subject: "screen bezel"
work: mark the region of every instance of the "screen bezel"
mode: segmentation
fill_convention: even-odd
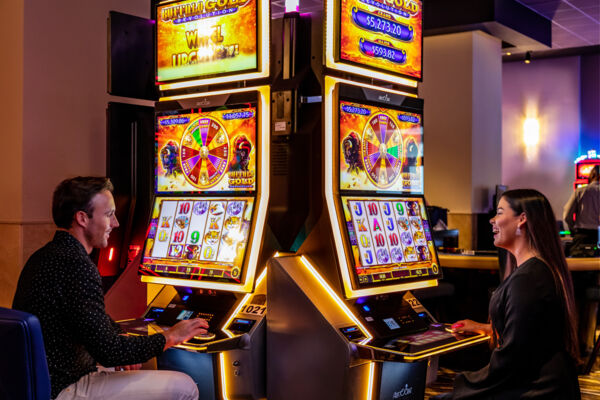
[[[326,0],[329,1],[334,1],[334,20],[337,24],[336,31],[337,37],[334,38],[333,49],[334,47],[334,59],[336,63],[339,63],[354,66],[367,71],[374,71],[389,75],[416,81],[421,83],[423,80],[423,41],[424,13],[422,0],[418,0],[421,7],[421,32],[420,49],[421,53],[420,72],[420,76],[416,77],[408,74],[386,69],[343,59],[341,55],[342,27],[342,19],[341,4],[342,0]]]
[[[167,5],[174,5],[177,3],[188,1],[189,0],[172,0],[162,1],[154,0],[153,14],[156,22],[154,37],[154,48],[156,56],[154,57],[155,85],[167,85],[193,81],[200,81],[209,80],[217,78],[234,77],[238,75],[243,75],[262,71],[266,67],[261,65],[261,55],[264,50],[259,31],[266,28],[260,26],[261,13],[265,12],[262,8],[262,4],[260,0],[252,0],[256,2],[256,28],[255,32],[256,46],[256,67],[240,70],[217,73],[202,75],[196,75],[185,77],[159,80],[158,73],[158,16],[158,8]]]
[[[383,196],[379,194],[370,194],[356,195],[356,192],[351,194],[341,194],[338,198],[339,203],[338,206],[341,213],[341,220],[344,224],[343,235],[344,244],[348,267],[353,284],[356,289],[377,289],[424,281],[441,279],[444,276],[441,268],[437,251],[437,247],[433,244],[432,263],[437,263],[438,273],[421,277],[406,278],[402,279],[400,278],[381,282],[363,283],[359,283],[359,276],[356,270],[357,265],[355,263],[352,246],[349,235],[344,212],[343,198],[348,198],[348,197],[367,200],[375,200],[379,201],[392,200],[400,198],[413,199],[420,199],[423,205],[424,212],[427,217],[427,221],[431,221],[428,213],[424,196],[422,195],[402,194],[404,195],[387,194]],[[433,229],[430,225],[429,230]],[[433,243],[433,237],[431,241]]]
[[[252,245],[255,239],[252,234],[256,223],[257,204],[257,200],[255,196],[235,196],[235,198],[247,198],[252,199],[253,203],[251,215],[250,225],[248,229],[248,238],[245,245],[244,252],[240,266],[240,273],[239,282],[223,278],[212,278],[208,276],[204,276],[200,279],[191,277],[187,275],[183,276],[178,274],[174,275],[157,275],[143,274],[142,269],[144,265],[144,259],[148,243],[150,231],[150,225],[153,219],[152,217],[158,201],[173,199],[172,200],[186,198],[191,201],[207,201],[218,200],[227,201],[232,198],[221,195],[194,197],[189,195],[177,196],[162,196],[156,195],[153,200],[149,225],[145,237],[144,244],[141,255],[141,259],[138,268],[138,275],[143,276],[151,276],[160,279],[173,279],[181,281],[181,285],[191,285],[192,281],[198,286],[206,283],[210,284],[212,283],[234,285],[243,285],[246,281],[248,273],[248,261],[249,249]],[[190,263],[191,267],[194,264]]]
[[[259,153],[261,146],[259,135],[259,109],[257,101],[251,101],[243,104],[237,103],[226,104],[197,109],[189,108],[184,108],[173,110],[155,112],[154,122],[155,130],[154,178],[154,194],[157,196],[167,196],[172,195],[183,196],[187,195],[226,196],[238,196],[251,195],[256,192],[258,183],[256,179],[254,185],[254,189],[244,190],[229,190],[225,191],[203,190],[181,191],[158,191],[158,182],[159,152],[157,139],[158,127],[158,118],[162,116],[171,115],[178,115],[195,112],[200,114],[207,112],[230,110],[253,107],[254,108],[255,130],[254,134],[255,142],[254,162],[255,168],[255,177],[259,177],[260,171],[260,166],[258,161],[262,155]]]
[[[420,115],[421,137],[421,144],[424,148],[424,109],[415,107],[409,100],[409,105],[405,106],[400,106],[387,104],[366,99],[358,99],[355,97],[340,93],[337,99],[337,119],[335,120],[336,128],[336,164],[335,168],[336,170],[337,188],[341,195],[355,195],[392,194],[396,195],[405,194],[424,195],[424,175],[422,178],[422,192],[408,192],[400,190],[378,189],[359,189],[355,190],[347,189],[342,189],[341,170],[341,162],[342,154],[340,150],[341,128],[340,124],[341,112],[341,101],[350,102],[357,104],[363,104],[368,106],[384,108],[389,110],[393,110],[399,112],[408,112]],[[421,157],[421,167],[424,169],[425,158],[423,153]],[[401,176],[396,179],[401,179]]]

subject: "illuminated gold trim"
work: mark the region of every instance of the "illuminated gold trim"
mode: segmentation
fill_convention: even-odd
[[[404,283],[376,288],[354,289],[347,260],[342,235],[343,227],[340,226],[336,209],[336,197],[334,179],[334,159],[334,137],[337,133],[337,123],[336,119],[337,113],[337,93],[336,89],[340,83],[374,89],[381,91],[383,90],[377,86],[359,84],[347,80],[325,76],[324,101],[324,148],[325,154],[324,177],[324,193],[331,223],[333,236],[344,287],[344,294],[348,299],[365,296],[437,286],[439,282],[435,279],[417,282]],[[406,96],[417,97],[416,95],[399,91],[385,89],[384,91]],[[343,210],[339,211],[343,216]]]
[[[265,227],[269,196],[270,124],[270,87],[265,85],[253,87],[210,92],[202,94],[202,96],[212,96],[216,95],[255,91],[259,93],[258,112],[260,116],[257,125],[257,131],[260,136],[261,152],[258,169],[260,179],[258,179],[256,201],[255,205],[256,213],[249,237],[248,259],[246,265],[246,274],[242,283],[238,284],[188,280],[173,278],[146,276],[141,277],[142,282],[155,283],[179,286],[183,286],[248,293],[253,291],[259,254]],[[198,96],[198,94],[190,95],[174,96],[162,98],[160,101],[174,100]]]
[[[226,329],[244,305],[246,305],[253,293],[247,293],[232,313],[223,326],[221,330],[229,337],[233,337],[236,336],[234,333]],[[267,268],[265,267],[258,277],[257,281],[256,286],[258,286],[266,276]]]
[[[465,339],[458,342],[451,343],[442,345],[419,352],[413,353],[402,352],[387,348],[383,350],[390,353],[401,355],[405,361],[414,361],[429,357],[467,346],[482,342],[488,341],[491,337],[481,334],[471,338]],[[380,350],[378,348],[367,346],[376,350]]]
[[[357,317],[355,317],[351,311],[335,292],[321,276],[304,255],[303,254],[300,258],[302,263],[307,269],[320,286],[327,292],[336,305],[337,304],[341,311],[357,325],[363,334],[366,338],[361,341],[360,344],[365,344],[372,340],[373,336],[369,332],[363,325]]]
[[[243,81],[268,77],[270,72],[270,2],[267,0],[257,0],[258,11],[260,20],[257,23],[257,27],[259,27],[258,40],[260,48],[258,50],[260,53],[258,59],[258,71],[218,77],[199,79],[190,81],[171,83],[159,84],[159,90],[163,91],[184,88],[206,85],[224,83],[238,81]]]
[[[450,351],[464,347],[468,345],[472,345],[478,343],[487,341],[491,338],[485,334],[480,337],[476,337],[472,340],[457,343],[451,346],[444,347],[440,346],[423,353],[423,354],[412,356],[405,356],[405,360],[410,361],[414,361]]]
[[[202,352],[207,350],[207,347],[205,346],[196,346],[183,344],[179,344],[174,346],[172,346],[176,348],[190,350],[198,352]]]
[[[228,400],[227,390],[227,386],[226,371],[225,362],[223,353],[219,353],[220,376],[221,380],[221,392],[223,400]]]
[[[326,0],[325,3],[326,14],[325,25],[323,29],[325,32],[325,42],[324,53],[326,67],[343,72],[355,74],[370,78],[374,78],[391,82],[410,87],[416,88],[418,83],[416,80],[409,79],[395,76],[391,74],[369,69],[362,67],[335,61],[335,43],[339,43],[339,21],[335,17],[334,9],[338,4],[340,0]]]
[[[367,389],[366,400],[372,400],[373,394],[373,389],[375,385],[374,380],[375,376],[374,372],[375,366],[375,362],[370,362],[369,365],[369,369],[368,380]]]

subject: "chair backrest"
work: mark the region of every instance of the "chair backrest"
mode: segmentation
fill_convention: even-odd
[[[47,363],[40,322],[34,315],[19,311],[0,307],[0,399],[39,399],[49,400],[51,395],[50,386],[50,380]]]

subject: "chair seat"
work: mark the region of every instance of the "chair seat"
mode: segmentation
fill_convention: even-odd
[[[50,380],[40,322],[34,315],[19,311],[0,307],[0,399],[49,400],[51,395],[50,386]]]

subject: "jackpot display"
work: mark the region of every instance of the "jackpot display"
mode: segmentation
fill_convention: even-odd
[[[156,164],[156,193],[225,192],[253,191],[256,187],[256,107],[241,108],[202,112],[184,111],[157,116],[156,124],[157,159]]]
[[[340,100],[339,118],[340,148],[340,190],[400,192],[414,194],[422,194],[424,189],[423,176],[423,136],[422,115],[415,113]]]
[[[341,60],[355,64],[405,76],[411,78],[421,79],[422,75],[422,2],[415,0],[340,0],[340,39],[339,55]]]
[[[166,2],[157,7],[156,71],[158,83],[197,78],[225,75],[257,69],[258,58],[257,35],[257,0],[208,0],[188,1]]]
[[[242,274],[242,268],[248,240],[248,235],[252,220],[253,198],[210,198],[156,197],[140,269],[140,274],[145,275],[197,280],[213,280],[240,283]]]
[[[354,262],[354,272],[359,286],[364,287],[385,284],[395,284],[410,280],[433,279],[440,277],[441,272],[423,199],[419,197],[377,198],[342,196],[347,235],[350,245]]]

